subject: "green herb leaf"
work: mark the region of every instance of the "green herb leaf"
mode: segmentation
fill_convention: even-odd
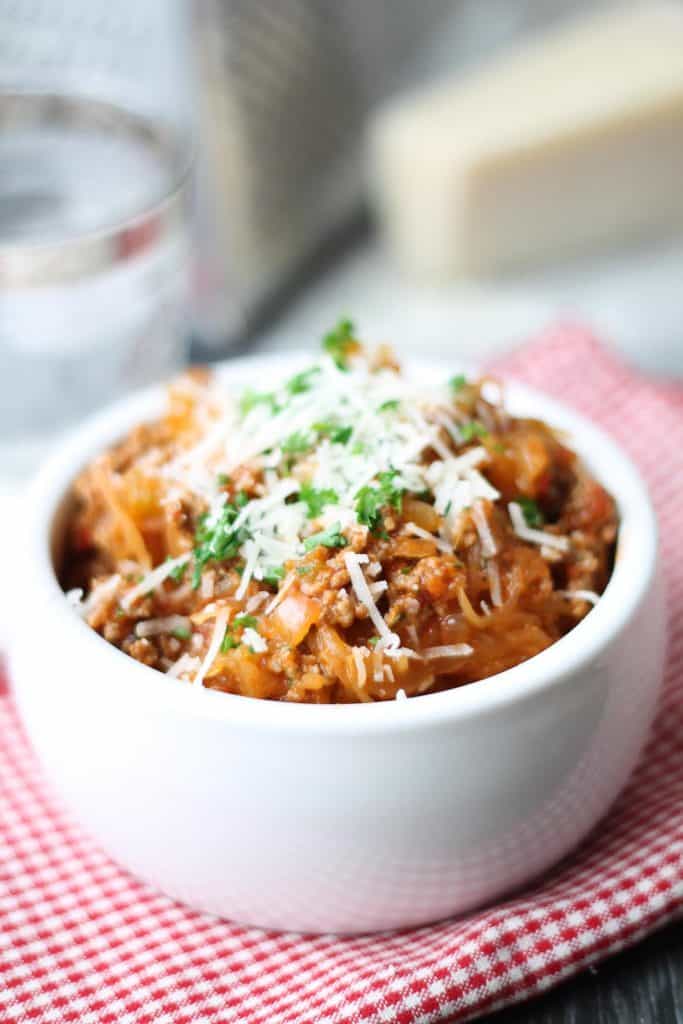
[[[369,526],[372,532],[376,532],[382,525],[381,508],[389,506],[399,512],[401,511],[404,488],[395,485],[394,481],[397,474],[397,470],[393,469],[378,474],[378,486],[369,485],[362,488],[356,493],[356,514],[359,522]]]
[[[273,415],[280,410],[274,393],[265,393],[258,392],[248,389],[243,394],[239,401],[240,412],[243,418],[254,408],[259,405],[267,405]]]
[[[313,428],[320,436],[329,438],[332,443],[339,444],[347,444],[353,432],[353,427],[349,425],[340,425],[330,421],[321,421],[313,424]]]
[[[263,582],[275,587],[285,576],[285,571],[284,566],[273,566],[263,573]]]
[[[313,366],[308,369],[301,372],[289,379],[285,386],[289,394],[293,396],[311,390],[313,383],[313,378],[321,372],[319,366]]]
[[[296,570],[298,575],[302,576],[310,574],[313,570],[313,566],[309,565],[299,565]]]
[[[353,322],[348,319],[341,319],[335,327],[324,336],[322,344],[323,350],[330,355],[339,369],[345,371],[349,368],[347,360],[349,349],[354,340],[353,336],[355,329]]]
[[[488,432],[484,426],[476,419],[464,424],[460,429],[463,440],[466,442],[473,440],[476,438],[483,438],[488,436]]]
[[[379,637],[377,636],[371,636],[368,641],[368,645],[372,648],[376,647],[376,646],[379,641]]]
[[[186,627],[178,627],[178,628],[171,630],[171,635],[176,638],[182,640],[189,639],[191,632],[190,628]]]
[[[292,434],[283,441],[281,445],[282,451],[288,454],[301,454],[309,451],[313,444],[313,440],[309,434],[301,431]]]
[[[463,390],[467,383],[466,378],[464,374],[459,374],[450,378],[448,382],[450,389],[456,394]]]
[[[516,499],[522,510],[526,524],[532,528],[541,528],[544,524],[544,517],[536,501],[530,497],[522,496]]]
[[[245,628],[255,628],[258,624],[258,620],[255,616],[248,614],[239,614],[234,618],[233,623],[234,626],[239,626]]]
[[[318,489],[314,488],[309,482],[304,482],[301,486],[299,493],[299,500],[303,502],[307,505],[307,517],[313,519],[319,516],[325,506],[338,503],[338,494],[333,488]]]
[[[303,542],[304,549],[308,552],[319,546],[330,548],[345,547],[348,542],[346,538],[341,532],[341,525],[339,521],[330,526],[327,530],[321,531],[306,538]]]
[[[234,502],[227,502],[220,510],[216,518],[212,522],[207,515],[200,518],[195,537],[195,546],[194,553],[195,563],[192,584],[195,589],[199,586],[202,572],[206,564],[211,561],[223,562],[236,557],[242,544],[249,536],[248,531],[243,527],[235,529],[233,525],[239,514],[240,510],[249,500],[245,492],[240,492],[236,497]]]
[[[240,641],[233,636],[230,630],[230,626],[226,630],[220,649],[221,653],[225,653],[240,646]]]
[[[378,412],[394,411],[398,410],[401,402],[397,399],[391,399],[382,403],[378,408]]]
[[[231,479],[230,476],[224,473],[218,473],[216,479],[217,485],[220,487],[224,487],[231,483]]]
[[[169,577],[176,583],[182,580],[187,569],[189,560],[185,562],[177,565],[169,572]],[[170,560],[170,556],[167,559],[168,562]]]

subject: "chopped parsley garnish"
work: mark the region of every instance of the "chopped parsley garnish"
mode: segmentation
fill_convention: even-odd
[[[220,649],[221,653],[225,653],[240,646],[240,641],[231,634],[230,627],[227,627]]]
[[[299,565],[296,570],[298,575],[302,576],[310,574],[313,570],[313,566],[309,565]]]
[[[345,547],[348,542],[346,538],[341,532],[341,525],[339,521],[330,526],[327,530],[321,531],[306,538],[303,542],[304,550],[308,552],[319,546],[330,548]]]
[[[325,352],[330,355],[339,369],[344,371],[348,369],[348,356],[350,348],[354,342],[353,334],[356,328],[350,319],[341,319],[333,330],[327,333],[323,339],[322,346]]]
[[[272,586],[276,586],[284,577],[285,573],[284,566],[273,566],[263,573],[263,581]]]
[[[311,390],[313,383],[313,378],[321,372],[319,367],[313,366],[308,369],[301,372],[293,376],[286,384],[286,389],[290,395],[294,396]]]
[[[526,524],[531,528],[541,528],[544,524],[544,517],[536,501],[530,497],[522,496],[516,499],[517,503],[521,508],[523,513]]]
[[[206,564],[211,561],[225,561],[236,557],[242,544],[248,537],[248,532],[243,526],[234,530],[233,525],[239,514],[240,510],[249,500],[245,492],[240,491],[234,501],[224,504],[213,522],[205,515],[199,521],[195,537],[196,545],[194,551],[195,563],[192,584],[195,589],[199,586],[202,572]]]
[[[230,650],[240,647],[241,640],[236,637],[233,632],[235,627],[242,628],[255,628],[258,624],[258,620],[253,615],[245,614],[240,614],[235,617],[232,624],[227,626],[220,648],[221,653],[225,653]]]
[[[248,614],[240,614],[235,617],[233,624],[235,626],[239,626],[245,628],[255,628],[258,624],[258,620],[255,616]]]
[[[267,405],[273,415],[280,410],[274,393],[266,392],[258,392],[248,389],[243,394],[239,402],[241,416],[244,417],[254,408],[259,405]]]
[[[303,502],[307,505],[307,517],[313,519],[320,515],[323,509],[326,505],[338,503],[339,498],[337,492],[331,488],[317,489],[307,482],[304,482],[301,486],[299,493],[299,500]]]
[[[312,438],[305,432],[299,431],[292,434],[283,441],[281,445],[281,450],[288,454],[301,454],[309,451],[313,444]]]
[[[401,511],[403,494],[405,489],[393,483],[398,474],[395,468],[378,474],[378,486],[369,485],[362,488],[356,493],[356,513],[358,522],[369,526],[372,532],[376,532],[382,527],[381,508],[388,506],[399,512]]]
[[[217,485],[220,487],[224,487],[230,484],[231,480],[230,476],[224,473],[218,473],[216,479]]]
[[[351,452],[352,455],[357,455],[364,454],[366,450],[366,446],[363,442],[357,441],[352,445]]]
[[[171,635],[176,638],[182,640],[189,639],[191,634],[191,630],[187,627],[179,627],[171,630]]]
[[[379,641],[379,637],[377,636],[373,636],[368,639],[368,644],[371,648],[375,648],[376,646]]]
[[[353,426],[349,425],[341,425],[327,421],[323,421],[313,424],[313,428],[320,436],[329,438],[330,442],[336,444],[347,444],[350,439],[353,432]]]
[[[410,574],[412,570],[410,566],[405,566],[401,568],[401,573],[402,575],[406,575]]]
[[[175,566],[169,573],[169,577],[176,583],[180,582],[183,578],[188,566],[188,560]],[[170,555],[168,560],[170,560]]]
[[[397,411],[401,402],[397,399],[389,399],[382,403],[378,408],[378,412]]]
[[[450,389],[455,395],[465,388],[467,381],[464,374],[459,374],[450,378],[448,382]]]
[[[476,438],[483,438],[488,436],[488,432],[484,426],[477,420],[471,420],[463,425],[460,429],[463,440],[467,442],[475,439]]]

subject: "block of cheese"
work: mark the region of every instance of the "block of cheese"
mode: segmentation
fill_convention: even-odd
[[[683,5],[674,1],[634,4],[585,17],[533,39],[522,48],[466,77],[390,103],[374,115],[369,134],[371,178],[379,217],[396,258],[406,271],[431,279],[483,274],[512,266],[544,262],[631,237],[670,231],[683,223]]]

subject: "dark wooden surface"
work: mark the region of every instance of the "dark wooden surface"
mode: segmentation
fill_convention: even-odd
[[[566,982],[542,996],[486,1017],[485,1024],[683,1024],[683,921],[656,933],[636,946],[601,963]]]

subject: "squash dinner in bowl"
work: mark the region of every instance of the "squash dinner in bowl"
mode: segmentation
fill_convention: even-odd
[[[329,336],[321,359],[300,356],[247,358],[126,400],[92,420],[43,468],[28,502],[26,598],[37,611],[51,660],[38,671],[33,633],[19,624],[12,652],[12,674],[25,723],[55,785],[85,825],[122,864],[175,897],[227,917],[268,927],[351,932],[417,924],[473,907],[529,880],[571,848],[599,819],[624,783],[646,736],[662,675],[663,615],[655,520],[645,488],[625,455],[596,428],[542,395],[446,367],[411,364],[401,373],[388,350],[365,354],[344,323]]]

